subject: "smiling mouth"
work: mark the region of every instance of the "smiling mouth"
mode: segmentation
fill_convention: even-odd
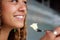
[[[25,15],[14,15],[15,19],[19,21],[23,21],[25,17],[23,16]]]

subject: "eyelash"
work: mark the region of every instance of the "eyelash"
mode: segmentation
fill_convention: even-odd
[[[10,2],[15,2],[13,1],[18,2],[18,0],[17,0],[13,0]]]
[[[13,1],[18,2],[18,0],[17,0],[11,0],[11,2],[15,2]],[[26,4],[28,3],[26,1],[22,1]]]

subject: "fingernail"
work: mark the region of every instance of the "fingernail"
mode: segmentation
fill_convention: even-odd
[[[50,33],[50,31],[46,31],[46,33]]]

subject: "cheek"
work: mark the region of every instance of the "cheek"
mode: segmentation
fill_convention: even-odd
[[[3,4],[5,5],[2,5],[2,18],[4,22],[4,23],[8,23],[9,22],[10,23],[12,19],[13,15],[13,13],[17,12],[16,11],[16,7],[12,5],[7,4]],[[7,20],[7,21],[6,22],[6,20]]]
[[[3,4],[2,10],[3,8],[3,12],[8,13],[14,13],[16,10],[17,9],[16,6],[8,4],[4,5]]]
[[[14,6],[9,6],[8,10],[11,10],[9,11],[13,13],[16,12],[17,8]]]
[[[5,4],[1,7],[3,7],[2,13],[3,17],[4,24],[5,23],[9,25],[20,27],[22,27],[24,25],[24,21],[21,22],[20,20],[20,22],[15,20],[14,19],[13,15],[15,15],[13,14],[17,12],[17,7],[13,5],[9,4]]]

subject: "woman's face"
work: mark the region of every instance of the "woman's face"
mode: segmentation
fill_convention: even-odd
[[[2,0],[2,14],[1,12],[2,18],[4,25],[14,26],[15,27],[20,28],[24,26],[24,24],[26,13],[27,9],[26,11],[26,0]]]

